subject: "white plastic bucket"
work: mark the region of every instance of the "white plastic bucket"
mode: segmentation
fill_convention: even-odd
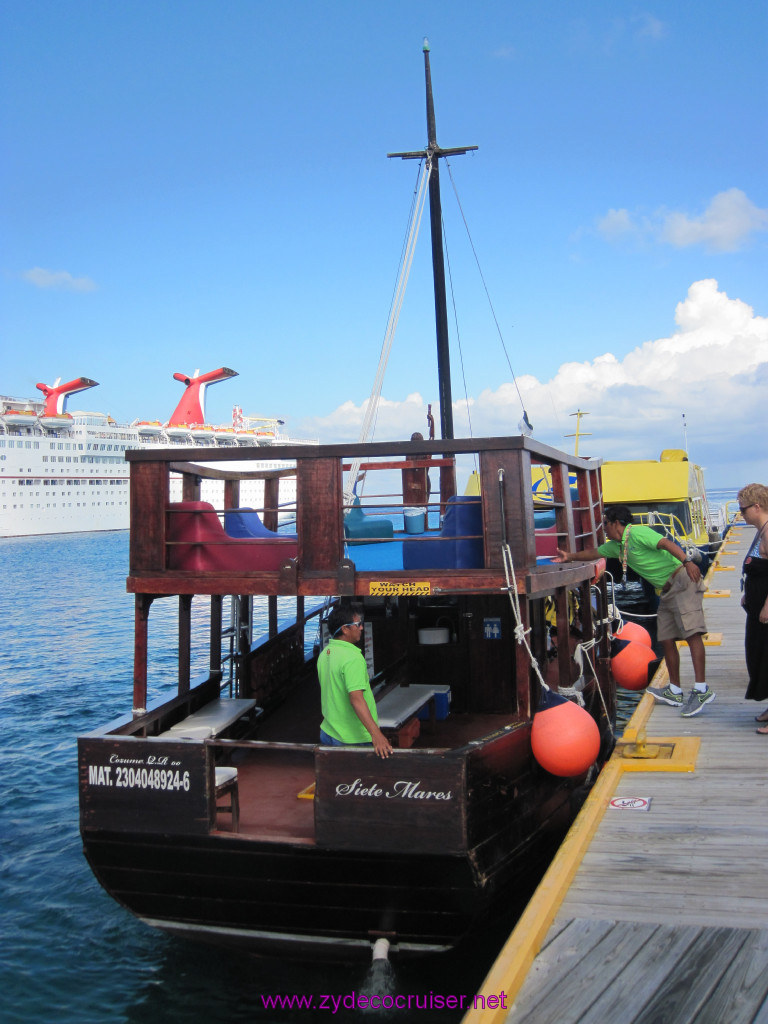
[[[420,534],[425,531],[426,519],[426,509],[422,508],[404,508],[404,515],[405,532],[409,534]]]

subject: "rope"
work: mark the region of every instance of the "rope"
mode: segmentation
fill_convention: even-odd
[[[427,186],[431,173],[431,160],[426,160],[418,187],[418,193],[410,225],[407,241],[383,343],[378,368],[361,429],[359,440],[362,444],[368,439],[378,408],[385,373],[404,298],[406,288],[412,264],[427,193]],[[345,503],[351,504],[355,490],[361,461],[359,457],[352,461],[344,493]]]
[[[474,437],[473,433],[471,412],[461,339],[461,335],[457,312],[450,257],[444,220],[442,224],[443,247],[447,265],[452,307],[454,319],[454,326],[456,335],[464,393],[464,397],[468,426],[468,437]],[[478,457],[475,452],[472,457],[475,472],[479,471]]]
[[[518,645],[524,646],[536,675],[542,687],[546,690],[550,690],[541,673],[537,660],[534,656],[528,641],[528,635],[530,628],[526,629],[523,624],[516,578],[511,551],[508,542],[503,542],[502,547],[502,554],[506,583],[506,588],[512,606],[515,623],[514,636]]]
[[[525,422],[527,423],[527,414],[518,383],[511,362],[485,279],[475,247],[452,174],[450,162],[445,160],[457,203],[475,261],[497,331],[504,355],[506,359],[524,416]]]

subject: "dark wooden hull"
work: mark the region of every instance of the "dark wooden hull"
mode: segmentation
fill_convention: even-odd
[[[83,834],[84,851],[96,877],[109,894],[146,923],[184,937],[238,947],[256,954],[349,960],[370,957],[371,944],[380,934],[391,938],[395,955],[408,956],[443,952],[455,946],[495,916],[522,909],[575,812],[574,793],[562,784],[555,792],[551,791],[524,815],[525,834],[513,849],[504,848],[500,836],[492,850],[453,855],[322,850],[312,845],[266,842],[219,833],[184,837],[90,831]],[[534,812],[539,820],[532,829]]]

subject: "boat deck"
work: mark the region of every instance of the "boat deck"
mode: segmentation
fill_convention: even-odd
[[[259,738],[276,744],[272,746],[250,747],[245,743],[236,746],[230,763],[238,768],[239,820],[238,836],[263,841],[315,844],[315,823],[312,791],[316,780],[314,749],[285,749],[284,743],[316,744],[320,716],[317,681],[309,678],[298,692],[301,701],[293,701],[277,711],[259,734]],[[510,715],[476,714],[459,714],[438,722],[423,722],[423,729],[413,742],[414,749],[450,748],[458,747],[504,728],[510,721]],[[232,814],[225,809],[217,814],[217,831],[232,832]]]
[[[695,754],[695,769],[686,771],[682,762],[668,770],[628,768],[622,743],[595,787],[557,857],[479,991],[486,994],[504,992],[506,1008],[470,1010],[464,1024],[521,1024],[524,1020],[544,1024],[615,1024],[768,1021],[768,891],[760,874],[767,839],[764,821],[768,782],[765,769],[768,739],[756,734],[754,718],[765,706],[743,699],[747,681],[743,647],[744,613],[740,606],[740,567],[754,531],[737,526],[731,532],[708,578],[711,595],[704,603],[712,644],[707,646],[707,678],[718,697],[693,719],[682,719],[676,709],[643,698],[623,738],[629,739],[647,723],[647,744],[665,736],[687,740],[686,755]],[[607,809],[612,797],[650,799],[648,812]],[[681,651],[682,683],[689,690],[692,680],[690,657]],[[663,666],[653,685],[666,684]]]

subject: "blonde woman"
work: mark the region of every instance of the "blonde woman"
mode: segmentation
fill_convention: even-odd
[[[756,528],[756,534],[743,564],[742,577],[743,594],[741,602],[747,614],[745,633],[745,651],[749,681],[745,698],[762,701],[768,699],[768,487],[754,482],[739,490],[738,497],[740,511],[746,523]],[[756,731],[762,735],[768,735],[768,709],[756,716],[756,720],[762,724]]]

